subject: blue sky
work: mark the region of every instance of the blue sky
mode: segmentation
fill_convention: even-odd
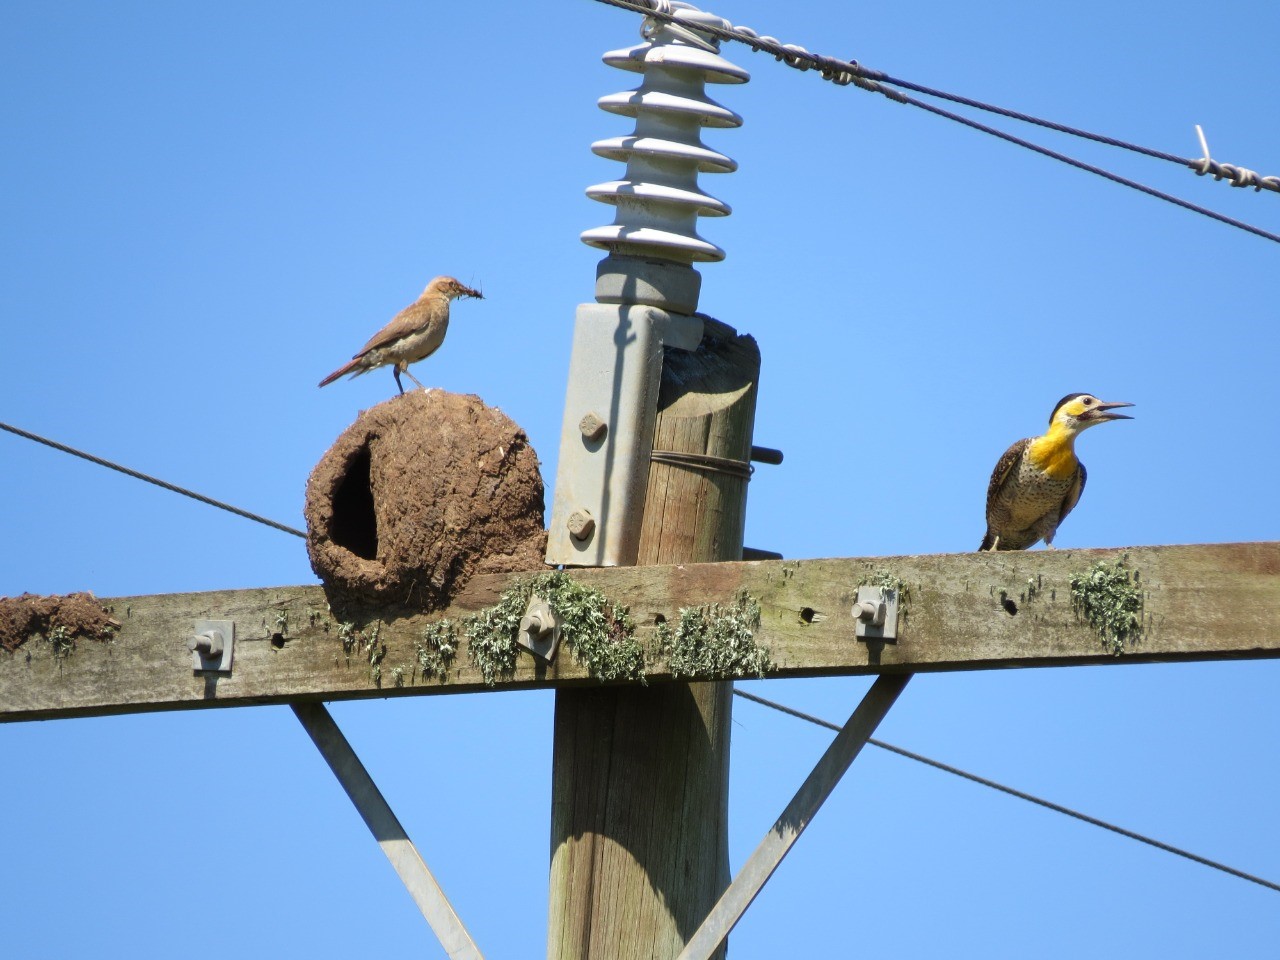
[[[394,393],[387,371],[320,390],[314,387],[439,272],[483,285],[487,300],[457,304],[447,344],[414,372],[430,385],[479,395],[525,427],[553,481],[574,306],[591,298],[597,253],[576,238],[613,217],[582,191],[621,172],[588,145],[631,129],[594,100],[637,83],[599,56],[638,41],[634,15],[581,0],[553,4],[8,4],[0,33],[0,318],[0,419],[296,525],[308,471],[357,413]],[[757,337],[764,357],[755,440],[786,450],[784,466],[759,469],[751,486],[747,542],[794,558],[960,552],[978,545],[988,471],[1010,441],[1039,431],[1058,397],[1078,389],[1136,403],[1136,420],[1091,431],[1079,444],[1090,487],[1057,538],[1060,548],[1280,539],[1276,494],[1277,246],[855,88],[836,88],[735,45],[724,53],[753,73],[750,84],[711,91],[747,123],[703,138],[741,168],[702,183],[735,211],[700,228],[729,258],[704,268],[701,309]],[[425,925],[289,710],[260,708],[2,726],[1,926],[9,956],[438,955]],[[1277,894],[868,749],[732,937],[734,960],[782,956],[1263,956],[1280,940]],[[960,674],[916,678],[879,731],[884,738],[1273,879],[1280,879],[1280,842],[1274,829],[1277,664],[1251,663]],[[735,22],[916,81],[1191,157],[1201,123],[1217,159],[1280,174],[1280,132],[1267,96],[1280,79],[1278,6],[1249,0],[1220,13],[1195,5],[1023,4],[726,2],[702,5]],[[489,958],[539,956],[545,933],[552,695],[545,692],[336,704],[337,717]],[[92,590],[102,597],[314,582],[301,541],[1,434],[0,595]],[[740,701],[735,707],[731,845],[739,866],[829,741],[830,733]],[[1280,196],[1234,189],[1159,162],[1012,126],[1014,132],[1278,233]],[[750,689],[839,722],[853,709],[867,680],[756,682]]]

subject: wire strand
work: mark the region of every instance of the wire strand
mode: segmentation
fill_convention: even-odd
[[[1272,890],[1280,892],[1280,885],[1264,879],[1047,800],[871,737],[867,742],[879,748],[1081,821]],[[0,429],[132,477],[292,535],[305,538],[306,534],[302,531],[176,485],[0,421]],[[735,687],[733,692],[737,696],[838,733],[841,728],[836,724]]]
[[[887,751],[1006,794],[1150,846],[1280,893],[1280,884],[1256,876],[1053,802],[874,738],[870,738],[868,743]],[[839,725],[735,687],[735,695],[791,716],[837,732],[841,729]]]
[[[1280,236],[1055,151],[1038,145],[905,94],[891,84],[1067,134],[1179,164],[1201,175],[1212,174],[1216,180],[1227,179],[1233,186],[1280,192],[1280,177],[1261,177],[1249,170],[1211,160],[1208,156],[1196,160],[1141,146],[921,85],[863,66],[855,60],[844,60],[810,52],[799,45],[783,44],[774,37],[762,37],[750,28],[730,25],[724,28],[702,20],[681,22],[675,9],[663,0],[595,0],[600,3],[635,12],[673,26],[688,42],[706,44],[696,35],[700,33],[745,44],[757,52],[764,52],[798,70],[816,70],[825,79],[840,85],[852,85],[954,121],[1051,158],[1273,242],[1280,243]]]
[[[0,429],[69,454],[181,495],[298,537],[306,538],[305,532],[176,485],[38,435],[0,421]]]

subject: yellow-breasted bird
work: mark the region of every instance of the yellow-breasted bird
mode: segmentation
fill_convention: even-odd
[[[402,371],[421,388],[426,389],[407,369],[409,363],[424,359],[436,351],[443,341],[448,327],[450,302],[457,297],[483,298],[482,294],[451,277],[441,276],[433,279],[415,302],[401,311],[357,352],[353,359],[320,381],[320,388],[347,374],[356,376],[385,365],[393,365],[394,378],[402,395],[404,391],[400,379]]]
[[[979,550],[1020,550],[1029,548],[1042,538],[1050,548],[1058,526],[1079,501],[1087,480],[1086,467],[1075,457],[1074,444],[1077,436],[1087,428],[1107,421],[1133,418],[1112,411],[1134,404],[1123,402],[1104,402],[1089,394],[1073,393],[1060,400],[1051,414],[1048,431],[1040,437],[1022,439],[1010,446],[997,463],[990,479],[986,504],[986,532]]]

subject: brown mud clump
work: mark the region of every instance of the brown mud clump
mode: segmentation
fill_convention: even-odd
[[[363,412],[316,464],[307,484],[305,513],[309,559],[334,607],[401,604],[416,611],[445,608],[473,574],[542,569],[545,550],[544,491],[537,456],[523,430],[499,410],[486,406],[478,397],[434,390],[406,393]]]
[[[0,648],[13,652],[31,637],[41,636],[56,641],[68,650],[76,638],[86,637],[101,641],[110,640],[121,624],[111,617],[91,593],[80,592],[61,596],[40,596],[25,594],[15,598],[0,598]]]

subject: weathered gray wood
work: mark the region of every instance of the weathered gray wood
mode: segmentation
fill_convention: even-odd
[[[680,607],[731,599],[740,587],[752,593],[763,609],[757,640],[771,649],[775,676],[876,674],[882,671],[924,671],[1280,657],[1280,542],[1259,543],[788,561],[769,561],[582,570],[573,575],[631,608],[642,637],[652,637],[655,614],[673,621]],[[380,637],[386,645],[380,688],[357,650],[347,657],[319,586],[132,597],[105,601],[123,627],[110,645],[82,639],[71,654],[59,660],[50,644],[37,637],[11,653],[0,652],[0,721],[321,699],[330,700],[484,690],[480,674],[460,651],[448,683],[424,682],[413,670],[415,642],[429,618],[407,617],[384,623]],[[1107,654],[1092,628],[1078,620],[1071,606],[1067,581],[1099,560],[1126,555],[1144,591],[1146,633],[1119,658]],[[873,572],[900,577],[911,591],[897,643],[870,646],[855,639],[849,612],[858,582]],[[193,674],[185,639],[196,619],[235,619],[238,634],[233,674],[222,679]],[[513,678],[499,681],[497,689],[596,684],[565,652],[545,670],[523,656]],[[514,576],[476,577],[448,614],[456,617],[490,606]],[[671,679],[660,662],[650,667],[649,683]],[[404,687],[394,686],[393,670],[404,667]]]
[[[552,778],[552,849],[548,935],[548,960],[641,960],[674,956],[692,935],[729,882],[727,813],[731,683],[671,683],[662,686],[557,691]],[[746,462],[750,452],[760,355],[754,340],[709,320],[707,337],[697,352],[666,351],[637,562],[642,565],[736,559],[742,555],[747,478],[665,462],[662,451]]]

